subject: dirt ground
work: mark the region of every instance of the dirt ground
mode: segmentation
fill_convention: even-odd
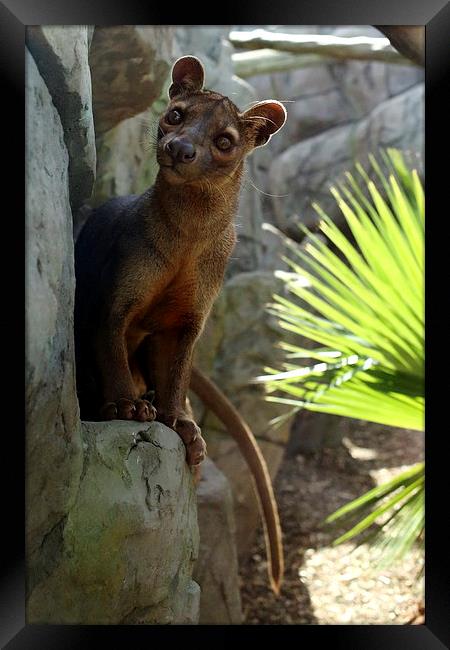
[[[321,525],[326,516],[345,503],[378,484],[392,477],[399,471],[424,459],[423,434],[354,420],[345,420],[343,444],[335,449],[326,449],[309,456],[299,455],[286,457],[279,471],[275,484],[276,497],[279,505],[285,553],[285,577],[280,596],[276,598],[268,586],[263,534],[261,530],[247,561],[241,563],[241,593],[245,624],[406,624],[416,617],[423,602],[423,577],[417,577],[423,563],[422,553],[415,548],[402,562],[381,571],[374,571],[374,551],[367,545],[356,548],[352,540],[336,547],[330,545],[338,533],[324,529]]]

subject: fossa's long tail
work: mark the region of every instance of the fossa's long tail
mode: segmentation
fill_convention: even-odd
[[[249,427],[229,400],[215,384],[199,370],[195,366],[192,370],[190,387],[202,401],[224,424],[229,434],[234,438],[250,469],[255,485],[264,524],[266,545],[268,560],[268,569],[271,586],[275,593],[279,594],[284,571],[284,559],[279,515],[272,484],[266,463],[255,438]]]

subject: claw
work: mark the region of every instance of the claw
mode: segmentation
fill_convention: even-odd
[[[111,420],[116,418],[117,416],[117,407],[115,403],[113,402],[108,402],[101,407],[100,412],[100,416],[105,420]]]
[[[146,400],[141,399],[133,400],[126,398],[121,398],[115,402],[109,402],[102,406],[100,410],[100,417],[105,420],[120,419],[126,420],[151,421],[155,419],[156,415],[156,409]]]

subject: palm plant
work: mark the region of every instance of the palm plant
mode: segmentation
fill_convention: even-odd
[[[381,154],[388,171],[387,176],[373,155],[370,161],[380,185],[373,182],[360,164],[355,165],[359,178],[347,172],[345,180],[331,190],[354,238],[353,244],[317,205],[313,205],[321,218],[319,229],[340,254],[334,253],[326,243],[302,226],[310,241],[304,249],[291,240],[286,240],[293,257],[284,257],[292,272],[276,272],[285,282],[292,299],[276,295],[269,311],[277,316],[281,327],[320,345],[312,349],[285,342],[279,343],[287,354],[283,372],[267,367],[265,376],[256,378],[266,384],[268,394],[266,399],[291,405],[288,416],[302,408],[366,420],[391,426],[423,430],[424,408],[424,296],[423,292],[424,262],[424,192],[417,172],[408,169],[400,151],[389,149]],[[327,522],[341,520],[353,523],[348,531],[335,540],[335,545],[364,532],[371,540],[382,549],[383,565],[401,557],[422,535],[424,527],[424,464],[420,463],[389,482],[379,486],[341,508],[328,517]],[[368,191],[363,193],[362,182]]]

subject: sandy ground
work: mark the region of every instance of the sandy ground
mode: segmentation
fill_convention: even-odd
[[[248,560],[241,564],[241,589],[245,624],[405,624],[414,619],[423,600],[423,578],[417,575],[423,564],[422,553],[416,548],[400,563],[381,571],[374,570],[374,552],[368,545],[357,547],[352,540],[334,548],[331,544],[337,532],[324,529],[321,525],[326,516],[345,503],[378,484],[392,477],[399,471],[423,459],[423,435],[417,432],[390,428],[355,420],[345,420],[343,445],[336,449],[326,449],[311,456],[299,455],[285,459],[279,471],[275,486],[282,526],[286,565],[284,584],[278,599],[268,588],[263,534],[261,530]]]

